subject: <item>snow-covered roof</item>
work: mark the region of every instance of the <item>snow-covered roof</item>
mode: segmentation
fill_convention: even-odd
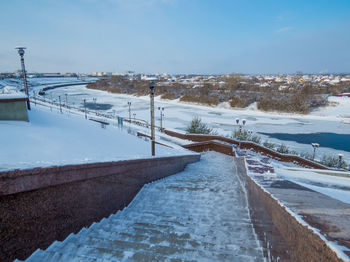
[[[17,90],[17,88],[10,86],[5,86],[4,88],[0,90],[0,100],[16,99],[21,98],[27,98],[26,94]]]

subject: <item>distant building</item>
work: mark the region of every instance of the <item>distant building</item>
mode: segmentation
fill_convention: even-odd
[[[343,93],[341,94],[336,95],[339,97],[350,97],[350,93]]]
[[[112,72],[93,72],[92,71],[91,76],[99,77],[106,76],[112,76]]]
[[[62,74],[64,75],[62,76],[67,77],[75,77],[79,76],[75,73],[69,73],[67,72]]]
[[[41,76],[44,77],[62,77],[65,76],[60,73],[42,73]]]
[[[131,71],[129,70],[125,72],[125,75],[131,75],[132,76],[136,74],[135,71]]]

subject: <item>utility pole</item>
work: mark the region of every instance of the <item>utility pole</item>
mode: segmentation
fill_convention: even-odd
[[[27,48],[25,47],[17,47],[14,49],[18,49],[18,53],[20,56],[22,71],[22,73],[24,85],[25,94],[27,95],[27,106],[28,110],[31,110],[29,98],[28,86],[27,85],[26,73],[24,61],[24,53],[26,52],[23,50]]]
[[[151,123],[151,132],[152,152],[152,156],[155,156],[155,133],[154,116],[154,83],[152,82],[150,82],[150,105]]]

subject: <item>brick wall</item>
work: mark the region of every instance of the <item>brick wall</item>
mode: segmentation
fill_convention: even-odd
[[[199,152],[203,152],[211,150],[214,151],[228,155],[233,156],[235,156],[232,146],[227,145],[225,144],[219,143],[215,141],[207,141],[203,142],[200,142],[187,145],[184,145],[183,147],[192,151]]]

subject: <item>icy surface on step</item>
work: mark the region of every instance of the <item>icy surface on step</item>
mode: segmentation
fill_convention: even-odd
[[[251,224],[247,206],[246,196],[236,174],[236,169],[231,157],[212,152],[204,153],[200,162],[188,166],[185,171],[147,185],[143,188],[127,208],[93,225],[89,228],[81,231],[76,235],[72,235],[63,242],[57,242],[45,251],[38,252],[30,257],[29,261],[40,261],[44,258],[48,261],[83,261],[85,257],[87,261],[264,261],[262,250],[257,240]]]

